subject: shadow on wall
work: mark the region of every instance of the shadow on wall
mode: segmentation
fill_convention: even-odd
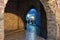
[[[23,22],[24,22],[24,26],[26,26],[26,19],[25,18],[27,13],[29,9],[33,7],[37,8],[40,13],[41,19],[41,26],[40,31],[41,29],[40,34],[40,36],[44,38],[47,38],[47,24],[46,13],[43,6],[40,1],[41,0],[9,0],[6,6],[5,10],[6,14],[8,13],[13,14],[19,17],[21,17]],[[25,27],[24,27],[25,29],[27,28]],[[19,19],[19,18],[18,17],[18,19]]]

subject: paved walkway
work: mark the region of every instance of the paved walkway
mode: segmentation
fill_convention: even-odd
[[[17,31],[19,32],[15,32],[9,35],[5,35],[5,40],[25,40],[25,33],[23,32]],[[44,39],[40,37],[36,40],[44,40]]]

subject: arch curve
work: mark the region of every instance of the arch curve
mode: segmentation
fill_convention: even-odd
[[[50,0],[45,1],[47,0],[40,0],[44,7],[46,12],[47,22],[47,28],[48,34],[47,32],[48,36],[48,40],[51,39],[52,40],[56,40],[57,33],[57,29],[56,20],[56,15],[53,11],[53,9],[52,11],[48,2]],[[5,5],[6,5],[6,4],[5,3]],[[53,26],[53,24],[54,24],[54,25]],[[52,35],[53,35],[53,36],[52,37]]]

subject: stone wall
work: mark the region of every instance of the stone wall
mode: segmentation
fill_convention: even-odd
[[[60,0],[57,0],[57,8],[55,10],[56,15],[57,25],[57,39],[60,40]]]
[[[48,37],[47,40],[56,40],[57,33],[57,29],[56,20],[56,16],[54,10],[52,10],[52,8],[54,5],[53,6],[53,1],[51,0],[47,1],[49,0],[44,0],[46,1],[41,1],[43,4],[45,8],[47,17],[47,24],[48,28],[47,26],[48,33]],[[52,4],[52,5],[51,6],[51,4]]]
[[[23,29],[24,31],[24,24],[21,18],[16,15],[12,13],[6,13],[5,11],[4,16],[4,30],[5,32],[12,31],[19,29],[22,31]]]
[[[58,0],[41,0],[41,1],[45,8],[47,17],[47,24],[48,34],[47,32],[48,36],[48,39],[46,40],[60,40],[59,38],[60,34],[59,36],[60,33],[59,30],[60,32],[60,15],[59,17],[60,13],[59,15],[60,11],[59,12],[60,8],[60,1]],[[0,0],[0,40],[3,40],[4,38],[4,30],[3,32],[4,28],[4,22],[3,17],[4,13],[3,15],[5,4],[6,6],[7,0],[2,1],[4,0]]]
[[[56,35],[56,40],[60,40],[59,36],[60,37],[60,26],[59,25],[60,25],[59,23],[60,23],[60,14],[59,13],[60,13],[60,8],[59,8],[60,7],[60,4],[59,3],[60,3],[60,1],[59,0],[50,0],[48,2],[49,3],[49,6],[53,12],[55,16],[55,20],[56,22],[53,23],[56,23],[56,29],[54,25],[53,29],[55,28],[55,31],[52,33]],[[54,33],[54,32],[56,32]],[[55,33],[56,33],[56,34]]]
[[[24,30],[24,25],[23,21],[20,16],[17,15],[19,15],[17,11],[18,11],[17,8],[18,10],[17,5],[17,0],[9,0],[6,5],[5,7],[4,14],[4,30],[5,32],[9,31],[18,30],[16,29]],[[7,1],[8,0],[6,0],[6,1]]]
[[[0,40],[4,40],[4,13],[3,15],[4,11],[4,1],[2,0],[0,0]]]
[[[45,0],[46,2],[44,3],[44,1],[41,2],[43,3],[44,7],[45,7],[46,11],[48,14],[47,14],[47,19],[49,22],[48,23],[49,25],[47,25],[48,26],[48,38],[50,38],[51,40],[60,40],[59,36],[60,37],[60,14],[59,14],[60,13],[60,0],[49,0],[49,1],[47,1]],[[51,18],[48,17],[48,15],[50,16]],[[49,10],[51,11],[49,12]],[[54,22],[54,20],[56,21]],[[55,37],[55,38],[52,37]],[[46,4],[45,3],[46,3]],[[47,5],[47,6],[46,6]],[[51,23],[51,24],[50,24]],[[55,23],[56,23],[56,24]],[[55,39],[56,38],[56,39]]]

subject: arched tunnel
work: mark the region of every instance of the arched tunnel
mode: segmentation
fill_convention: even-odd
[[[18,35],[18,40],[20,38],[19,36],[23,36],[23,34],[25,34],[25,30],[26,30],[26,23],[27,21],[26,21],[26,16],[28,11],[30,10],[31,8],[36,8],[39,11],[39,14],[40,14],[40,20],[42,20],[40,22],[41,23],[40,25],[41,25],[39,28],[40,31],[39,32],[40,34],[39,34],[39,37],[43,38],[43,39],[47,39],[47,18],[46,18],[46,13],[43,4],[40,2],[40,0],[8,0],[7,4],[6,4],[6,7],[5,7],[5,13],[4,13],[4,31],[5,31],[5,40],[8,40],[11,36],[9,37],[9,35],[12,35],[13,33],[12,34],[9,34],[10,33],[15,31],[18,31],[18,32],[15,33],[15,35]],[[24,38],[21,38],[21,40],[24,40]],[[22,33],[22,35],[21,34],[20,32],[24,32],[24,33]],[[10,40],[12,40],[12,38]],[[6,35],[6,34],[8,34]],[[19,31],[18,30],[19,30]],[[38,30],[37,31],[38,31]],[[17,34],[16,33],[17,33]],[[17,36],[16,36],[17,37]],[[9,37],[9,38],[8,38]],[[16,39],[15,40],[16,40]]]

